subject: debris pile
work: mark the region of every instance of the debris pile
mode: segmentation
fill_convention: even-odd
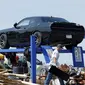
[[[0,70],[0,85],[25,85],[27,84],[23,84],[20,80],[15,80],[8,78],[8,76],[3,74],[5,73],[3,72],[7,72],[7,70],[1,69]]]

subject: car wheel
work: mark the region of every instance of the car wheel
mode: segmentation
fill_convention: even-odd
[[[40,76],[45,76],[47,71],[46,70],[46,69],[41,67],[39,74],[40,72]]]
[[[7,35],[5,34],[1,34],[0,37],[0,47],[1,49],[8,48],[9,48],[8,40],[7,39]]]
[[[41,42],[41,38],[42,36],[40,32],[39,31],[35,31],[37,32],[34,32],[33,36],[34,35],[36,39],[36,41],[35,41],[37,46],[40,46]]]

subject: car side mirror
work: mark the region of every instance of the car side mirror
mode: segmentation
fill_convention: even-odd
[[[15,23],[14,25],[15,29],[17,27],[17,23]]]

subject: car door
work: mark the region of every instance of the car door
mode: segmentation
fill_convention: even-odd
[[[36,19],[35,17],[31,17],[30,19],[29,17],[29,25],[25,26],[25,32],[23,33],[24,37],[23,36],[25,44],[30,44],[30,37],[37,28],[36,22],[37,24]]]
[[[17,29],[16,33],[17,31],[17,36],[16,36],[19,42],[19,45],[25,45],[27,43],[29,35],[29,31],[28,33],[27,28],[29,29],[30,28],[29,25],[30,20],[31,19],[27,18],[22,20],[17,24],[16,29]]]

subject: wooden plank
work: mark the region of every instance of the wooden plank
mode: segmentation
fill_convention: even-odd
[[[21,81],[23,84],[30,85],[39,85],[41,84],[37,84],[29,82]]]
[[[2,75],[11,76],[16,76],[22,78],[27,78],[28,76],[24,74],[20,74],[10,73],[5,73]]]

